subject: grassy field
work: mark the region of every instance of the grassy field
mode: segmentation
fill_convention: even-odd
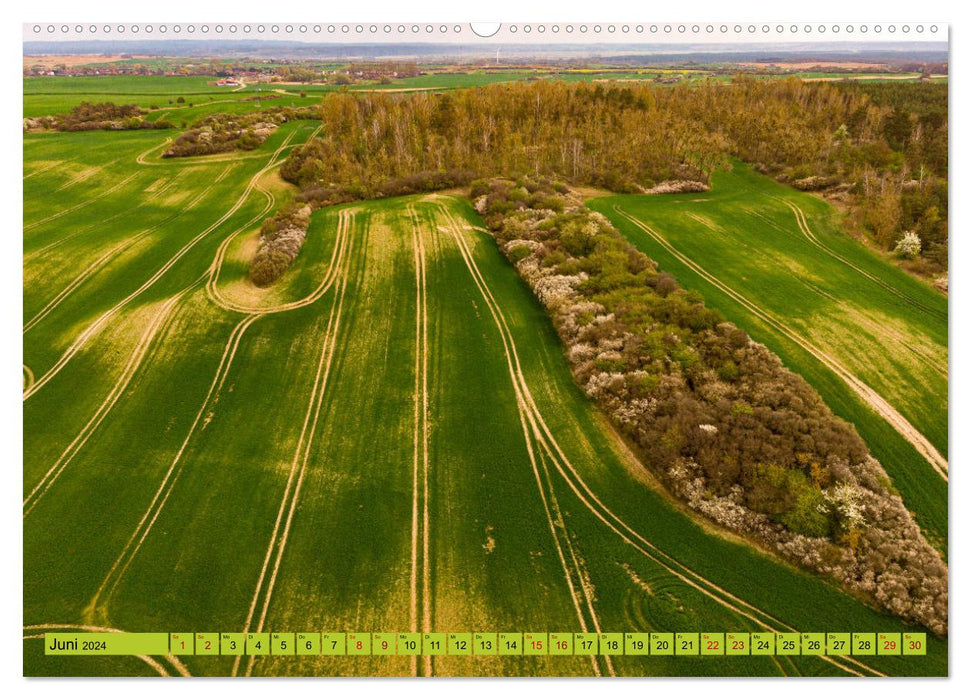
[[[608,216],[633,243],[675,275],[683,285],[702,292],[708,302],[779,354],[787,365],[816,387],[836,413],[854,424],[886,469],[921,525],[942,550],[946,551],[947,522],[948,336],[947,299],[840,232],[838,214],[821,199],[783,187],[737,162],[731,171],[715,173],[711,192],[668,196],[621,196],[594,200],[590,206]]]
[[[750,675],[945,674],[947,641],[931,639],[929,657],[919,659],[591,658],[253,658],[110,659],[44,658],[37,636],[45,624],[68,630],[88,626],[129,630],[542,631],[900,630],[904,627],[820,581],[725,535],[708,531],[668,499],[575,385],[547,316],[500,253],[465,200],[440,195],[355,204],[316,212],[301,256],[277,286],[261,291],[244,279],[262,218],[292,194],[275,172],[287,149],[310,138],[316,124],[287,124],[254,153],[163,161],[156,157],[166,136],[152,133],[31,134],[24,137],[24,600],[25,672],[29,674],[446,675],[485,674]]]

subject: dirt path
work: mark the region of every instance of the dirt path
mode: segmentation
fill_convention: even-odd
[[[120,633],[125,631],[117,628],[88,625],[81,625],[66,623],[44,623],[46,624],[23,625],[23,639],[43,639],[46,632],[83,633]],[[145,663],[160,676],[167,677],[172,676],[163,665],[153,657],[145,655],[135,655],[138,659]],[[173,667],[177,674],[183,677],[191,677],[190,673],[176,656],[169,654],[164,657]]]
[[[334,357],[342,316],[347,284],[349,252],[344,263],[322,344],[320,357],[307,409],[286,485],[265,557],[250,606],[243,632],[250,632],[258,607],[259,615],[255,625],[255,632],[261,632],[265,624],[276,581],[284,554],[310,457],[311,448],[319,421],[324,397]],[[257,658],[251,655],[247,662],[245,676],[251,675]],[[233,677],[238,673],[241,657],[236,657],[232,672]]]
[[[31,386],[32,386],[35,380],[34,374],[30,367],[25,364],[22,364],[23,369],[22,372],[23,376],[22,383],[23,390],[27,390]]]
[[[653,544],[607,507],[584,481],[556,441],[536,405],[522,372],[514,342],[509,334],[507,357],[514,385],[518,385],[530,425],[538,443],[547,451],[560,475],[586,508],[627,544],[683,582],[732,612],[748,619],[762,629],[773,631],[796,631],[795,629],[701,576]],[[822,656],[823,660],[853,675],[869,674],[884,675],[853,658],[838,659]],[[499,307],[477,269],[474,259],[469,255],[466,260],[474,277],[482,279],[480,289],[495,305],[494,320],[509,333],[507,325]],[[447,210],[442,208],[457,241],[461,242],[461,228]]]
[[[189,251],[202,240],[224,223],[243,206],[262,175],[277,165],[277,159],[295,135],[294,130],[271,157],[269,163],[253,176],[238,199],[220,218],[189,241],[152,276],[138,288],[101,315],[80,334],[68,347],[56,363],[38,379],[34,385],[23,393],[23,400],[26,401],[62,370],[67,364],[107,322],[125,306],[134,299],[150,288]]]
[[[681,253],[657,232],[616,205],[614,210],[639,228],[690,269],[737,302],[754,315],[811,354],[837,375],[878,414],[882,417],[903,437],[911,444],[944,480],[948,480],[948,462],[923,435],[883,397],[844,367],[835,357],[807,340],[793,329],[705,270],[691,259]]]
[[[94,433],[125,391],[136,373],[156,336],[172,320],[172,313],[180,299],[189,291],[191,287],[165,301],[155,315],[140,337],[131,356],[121,374],[104,400],[87,423],[23,501],[23,518],[27,517],[36,505]]]

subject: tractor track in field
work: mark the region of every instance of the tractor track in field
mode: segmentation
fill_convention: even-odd
[[[334,246],[328,268],[318,287],[307,296],[299,300],[268,306],[246,306],[227,300],[218,289],[218,276],[223,264],[228,245],[235,236],[250,226],[242,227],[228,237],[220,247],[209,270],[206,288],[209,299],[217,306],[223,309],[242,313],[263,315],[281,313],[305,307],[319,300],[332,286],[342,260],[347,253],[346,249],[349,243],[349,233],[355,217],[355,212],[351,210],[341,210],[338,214],[338,226]],[[268,197],[273,196],[267,192]]]
[[[27,517],[95,432],[118,401],[125,392],[149,351],[156,336],[165,329],[172,320],[174,310],[181,298],[195,285],[194,284],[165,301],[143,332],[121,374],[108,394],[93,415],[23,501],[23,518]]]
[[[821,349],[789,326],[707,271],[690,258],[682,253],[655,230],[615,204],[614,210],[662,246],[674,257],[717,289],[727,295],[755,316],[812,355],[834,373],[872,409],[885,420],[906,440],[910,443],[944,481],[948,481],[948,462],[925,436],[921,433],[881,395],[853,374],[832,355]]]
[[[283,309],[261,310],[249,313],[234,327],[225,347],[218,367],[207,394],[195,418],[148,508],[102,582],[101,586],[87,607],[85,613],[86,620],[106,619],[106,613],[102,612],[152,529],[182,473],[182,458],[198,428],[208,422],[211,407],[218,399],[244,334],[253,323],[267,315],[308,305],[321,298],[333,285],[339,273],[339,267],[349,254],[348,231],[349,223],[345,223],[339,239],[335,244],[335,252],[322,284],[312,295]],[[207,271],[211,278],[214,268]]]
[[[880,330],[906,346],[907,350],[920,362],[943,378],[948,378],[948,368],[946,363],[943,364],[929,352],[919,349],[915,344],[909,343],[902,334],[884,325]],[[794,273],[790,272],[791,276],[817,294],[828,299],[847,313],[860,312],[856,308],[802,278]],[[742,207],[742,210],[760,220],[782,234],[791,237],[794,232],[780,225],[758,210],[750,207]],[[776,198],[780,201],[787,202],[783,199]]]
[[[428,357],[428,325],[426,272],[427,264],[425,244],[417,214],[412,206],[406,210],[411,224],[414,255],[416,299],[414,416],[413,453],[412,547],[410,590],[410,628],[413,633],[418,631],[420,609],[421,632],[432,632],[433,599],[430,580],[429,458],[428,453],[429,436]],[[422,657],[422,674],[427,677],[434,676],[434,660],[429,654]],[[412,674],[418,676],[418,656],[412,656]],[[421,581],[421,589],[419,594],[419,577]],[[421,543],[419,552],[419,532]]]
[[[102,165],[90,167],[80,172],[72,178],[57,187],[54,191],[58,192],[74,185],[88,180],[120,160],[116,159]]]
[[[785,198],[773,196],[772,198],[785,204],[794,214],[800,231],[810,243],[834,259],[840,262],[891,294],[897,297],[913,307],[945,322],[948,318],[948,312],[926,304],[870,273],[830,248],[817,237],[811,229],[806,216],[802,209]]]
[[[107,620],[106,608],[114,592],[160,515],[182,471],[182,457],[197,429],[204,421],[208,410],[221,391],[245,331],[260,317],[256,314],[244,318],[233,328],[225,347],[216,372],[201,406],[148,507],[117,558],[112,565],[84,612],[84,618],[89,621]]]
[[[49,164],[22,176],[22,180],[25,180],[37,175],[41,174],[64,164],[64,161],[56,161]]]
[[[175,214],[162,222],[129,238],[110,249],[103,255],[86,268],[67,285],[36,314],[22,326],[22,333],[25,334],[44,319],[85,282],[103,268],[117,256],[147,236],[179,215]]]
[[[177,172],[175,176],[147,197],[140,199],[139,203],[130,208],[118,212],[102,220],[77,229],[71,233],[53,241],[36,250],[24,255],[24,261],[27,262],[83,234],[95,229],[100,229],[110,222],[156,200],[166,191],[176,184],[190,169],[186,168]],[[166,223],[175,216],[182,213],[191,208],[191,204],[163,221],[159,225]],[[212,190],[212,184],[203,191],[207,193]],[[214,181],[217,182],[222,178],[218,178]]]
[[[321,347],[321,353],[307,409],[292,462],[290,471],[263,564],[249,609],[243,631],[249,632],[254,623],[254,618],[259,607],[259,616],[255,624],[255,631],[261,632],[265,624],[276,581],[285,551],[310,457],[310,453],[320,416],[334,358],[347,288],[349,261],[352,255],[353,243],[348,243],[347,255],[340,262],[344,269],[335,274],[336,291]],[[245,675],[250,677],[257,659],[252,655],[246,664]],[[241,657],[236,657],[232,671],[234,677],[239,671]]]
[[[204,165],[227,162],[233,163],[262,157],[262,154],[234,155],[230,152],[225,153],[191,157],[190,165]],[[136,156],[136,162],[141,165],[152,167],[171,167],[176,164],[164,162],[154,162],[146,159],[156,150],[160,151],[173,141],[169,137],[160,144],[153,146]],[[287,138],[284,144],[277,150],[283,150],[296,133],[295,129]],[[321,123],[308,138],[308,141],[316,136],[323,127]],[[174,161],[187,159],[183,157],[170,159]]]
[[[33,384],[35,380],[34,373],[28,365],[22,363],[22,372],[23,376],[22,385],[24,390],[28,389]]]
[[[211,301],[221,308],[242,313],[259,313],[264,314],[279,313],[302,308],[319,300],[330,288],[340,260],[345,254],[344,250],[355,215],[355,210],[342,209],[338,214],[338,226],[327,274],[322,279],[317,288],[310,295],[299,300],[268,306],[250,306],[239,304],[227,299],[219,289],[219,276],[229,246],[238,234],[250,227],[242,227],[226,238],[220,246],[209,269],[209,278],[206,286],[207,294]],[[276,201],[271,192],[263,191],[270,200],[264,211],[268,211]]]
[[[49,369],[27,390],[23,394],[23,400],[26,401],[62,370],[68,363],[107,322],[126,305],[151,287],[170,269],[197,244],[224,223],[243,206],[258,183],[260,177],[278,164],[277,160],[284,149],[296,134],[294,130],[271,157],[267,165],[260,169],[250,180],[243,192],[237,200],[220,218],[189,241],[152,276],[138,288],[102,314],[83,331],[79,335],[68,347],[54,365]]]
[[[92,204],[102,200],[105,197],[112,194],[126,185],[138,175],[138,173],[134,173],[116,183],[116,184],[92,197],[77,204],[55,213],[44,218],[24,225],[22,230],[25,232],[52,221]]]
[[[23,640],[34,639],[43,639],[46,632],[83,633],[121,633],[126,631],[118,628],[89,625],[82,625],[67,623],[62,624],[56,623],[42,623],[44,624],[23,625]],[[169,677],[173,675],[158,661],[154,657],[145,655],[136,655],[136,657],[147,665],[161,677]],[[192,676],[176,655],[168,654],[163,657],[172,667],[177,675],[184,677]]]
[[[567,585],[582,631],[587,632],[592,628],[598,633],[603,632],[593,602],[593,596],[584,569],[579,562],[553,489],[547,462],[556,458],[543,443],[537,440],[535,417],[524,393],[528,390],[521,375],[514,370],[514,363],[518,363],[515,345],[502,311],[477,266],[456,222],[446,207],[438,207],[447,223],[446,229],[451,236],[491,314],[503,344],[506,360],[516,397],[519,416],[529,458],[546,518],[566,580]],[[603,676],[599,658],[592,655],[590,659],[595,676]],[[603,660],[609,675],[616,676],[611,657],[605,656]],[[591,617],[588,625],[587,614]]]
[[[494,304],[494,321],[508,334],[507,359],[511,378],[523,402],[524,411],[537,442],[550,457],[559,474],[585,507],[624,542],[683,582],[715,602],[766,630],[796,632],[794,628],[705,578],[656,546],[612,511],[585,482],[556,441],[537,406],[521,369],[515,344],[501,309],[494,299],[471,254],[463,248],[463,255],[472,275],[481,281],[480,292]],[[872,674],[885,675],[852,657],[837,659],[821,655],[820,659],[852,675]],[[443,213],[457,242],[462,242],[461,227],[443,206]]]
[[[221,180],[233,166],[228,166],[216,180],[207,187],[189,204],[158,223],[124,240],[112,248],[85,269],[76,277],[40,311],[23,326],[23,333],[27,332],[53,311],[80,286],[117,256],[143,239],[184,214],[211,191],[217,182]],[[170,182],[165,185],[156,196],[173,184],[178,179],[178,175]]]

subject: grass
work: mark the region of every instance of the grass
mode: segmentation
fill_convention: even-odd
[[[658,232],[671,246],[776,318],[780,318],[801,337],[822,348],[886,399],[946,457],[947,451],[948,406],[947,300],[930,287],[906,274],[840,232],[838,214],[821,199],[788,189],[736,162],[732,170],[715,173],[711,192],[687,195],[610,197],[592,201],[590,206],[608,216],[629,239],[687,287],[701,291],[709,303],[780,355],[786,365],[813,384],[836,413],[853,424],[889,474],[928,535],[946,552],[947,520],[947,485],[909,443],[899,435],[822,362],[691,269],[616,209],[626,212]],[[800,208],[822,248],[802,234],[787,201]]]
[[[548,317],[500,253],[465,200],[445,196],[406,197],[316,211],[301,255],[276,287],[257,291],[244,278],[260,215],[290,196],[268,165],[309,136],[315,124],[288,124],[247,157],[161,161],[156,156],[165,136],[155,133],[30,134],[25,137],[24,321],[41,316],[24,335],[24,359],[39,381],[68,359],[24,404],[24,494],[32,505],[24,521],[24,625],[90,623],[140,631],[257,629],[284,630],[578,630],[583,625],[614,631],[759,629],[764,624],[810,630],[901,630],[905,627],[811,576],[730,538],[708,531],[661,493],[575,385]],[[617,675],[825,675],[843,672],[819,659],[613,658]],[[464,659],[446,656],[416,670],[441,675],[590,675],[594,670],[588,657]],[[254,675],[411,675],[410,658],[259,658],[251,669]],[[26,675],[151,674],[153,669],[130,659],[52,659],[39,654],[40,640],[26,640]],[[932,638],[927,658],[873,657],[867,665],[893,675],[946,675],[947,642]],[[194,675],[228,674],[234,667],[227,658],[183,657]],[[523,423],[524,414],[549,426],[544,438]],[[536,404],[522,414],[516,396],[527,389]],[[72,355],[77,339],[117,306]],[[634,547],[616,534],[622,526],[637,534]],[[513,344],[523,376],[508,370]],[[745,601],[728,606],[716,586]],[[49,485],[40,498],[30,496],[37,483]],[[218,299],[250,310],[229,310]]]

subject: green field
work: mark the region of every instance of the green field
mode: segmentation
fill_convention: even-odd
[[[24,671],[29,675],[143,674],[364,675],[942,675],[947,673],[947,641],[931,638],[928,657],[854,659],[705,657],[423,658],[243,658],[92,659],[44,656],[37,635],[45,629],[355,631],[546,631],[905,630],[904,626],[815,578],[705,525],[671,502],[575,384],[548,317],[487,234],[465,199],[442,196],[400,198],[318,210],[298,260],[275,287],[261,291],[245,279],[261,220],[293,194],[275,172],[290,148],[311,138],[316,123],[285,124],[256,152],[160,161],[163,133],[93,133],[24,135]],[[929,466],[915,465],[915,479],[936,494]],[[644,198],[611,200],[641,217]]]
[[[190,123],[214,112],[237,113],[276,106],[308,106],[318,103],[322,95],[339,90],[363,91],[447,90],[534,79],[546,79],[568,81],[651,80],[673,71],[622,72],[618,71],[602,72],[497,71],[471,70],[467,72],[432,72],[414,77],[396,79],[386,85],[375,81],[357,82],[344,87],[333,84],[306,84],[272,83],[248,84],[240,88],[216,86],[216,78],[201,76],[61,76],[27,77],[23,79],[24,100],[23,117],[30,118],[66,113],[83,101],[134,104],[146,109],[156,108],[146,118],[153,121],[164,118],[178,125],[182,120]],[[269,97],[258,101],[251,100],[256,95]],[[184,97],[185,103],[176,103],[177,97]],[[686,70],[685,77],[693,77],[694,73]]]
[[[942,551],[946,551],[947,525],[948,365],[948,302],[940,293],[896,268],[841,232],[838,213],[818,197],[788,189],[736,162],[731,170],[715,173],[711,192],[679,195],[610,197],[592,201],[591,206],[606,215],[637,246],[688,287],[703,292],[705,300],[777,353],[789,368],[808,379],[836,413],[855,425],[874,455],[882,462],[921,526]],[[876,404],[887,403],[882,412]]]

